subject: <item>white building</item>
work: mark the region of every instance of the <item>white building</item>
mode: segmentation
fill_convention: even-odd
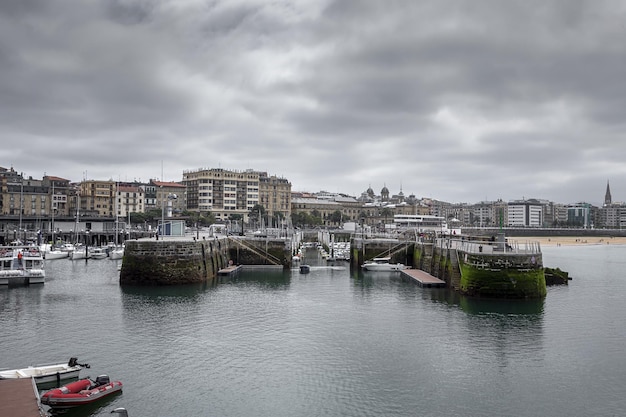
[[[508,203],[508,208],[507,225],[513,227],[539,227],[543,226],[543,205],[538,201],[533,199],[531,200],[523,200],[513,201]]]

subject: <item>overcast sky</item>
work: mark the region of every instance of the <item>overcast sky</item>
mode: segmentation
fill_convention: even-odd
[[[626,201],[626,1],[405,0],[274,0],[101,0],[1,0],[0,13],[0,165],[39,179],[48,174],[76,181],[92,179],[181,181],[183,171],[201,168],[253,169],[289,179],[294,191],[331,191],[358,196],[370,186],[378,193],[385,184],[391,192],[455,202],[540,198],[562,203],[589,202],[601,205],[608,180],[614,201]]]

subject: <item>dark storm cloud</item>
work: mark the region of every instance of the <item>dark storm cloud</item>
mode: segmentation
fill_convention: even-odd
[[[371,185],[377,192],[386,184],[391,192],[470,202],[489,199],[545,198],[561,202],[600,202],[608,179],[616,200],[626,200],[624,132],[626,87],[622,80],[626,67],[626,7],[620,1],[326,1],[115,0],[94,2],[0,1],[0,141],[16,145],[0,152],[0,166],[13,167],[35,177],[48,173],[79,181],[85,173],[91,178],[180,180],[183,171],[198,168],[255,169],[290,178],[295,190],[326,190],[357,195]]]

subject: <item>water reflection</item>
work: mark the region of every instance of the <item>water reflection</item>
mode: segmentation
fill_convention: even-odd
[[[159,302],[175,299],[183,299],[191,301],[195,300],[209,288],[217,285],[213,281],[204,283],[170,286],[119,286],[124,296],[138,296]]]
[[[271,289],[285,289],[290,286],[291,276],[291,271],[282,269],[266,269],[260,268],[258,269],[246,269],[236,274],[228,276],[221,276],[216,279],[219,284],[246,285],[254,284],[260,287]]]
[[[545,299],[513,300],[479,299],[458,295],[459,303],[458,303],[462,310],[470,314],[476,315],[485,314],[516,315],[534,316],[538,318],[543,314]]]

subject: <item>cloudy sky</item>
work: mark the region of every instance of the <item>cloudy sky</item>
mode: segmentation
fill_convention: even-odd
[[[626,201],[626,1],[530,0],[325,0],[93,0],[1,0],[0,15],[0,165],[36,178],[52,175],[76,181],[92,179],[181,181],[183,171],[201,168],[254,169],[290,179],[293,190],[341,192],[357,196],[371,186],[377,193],[385,184],[391,191],[453,202],[539,198],[564,203],[585,201],[600,205],[609,180],[614,201]]]

